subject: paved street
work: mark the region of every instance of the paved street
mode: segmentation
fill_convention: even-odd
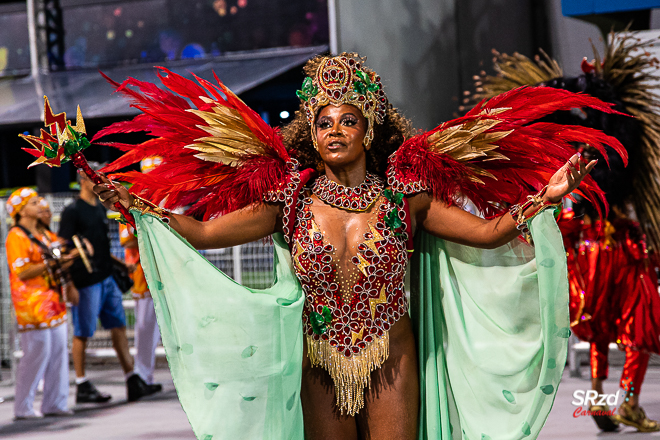
[[[75,408],[75,416],[69,417],[13,422],[13,387],[0,384],[0,394],[6,401],[0,404],[0,439],[59,440],[124,440],[129,439],[194,440],[193,433],[178,402],[168,369],[161,367],[156,371],[156,380],[164,384],[164,392],[135,403],[127,403],[123,378],[116,365],[102,367],[97,366],[89,373],[98,388],[113,394],[113,400],[107,405],[83,405],[74,407],[74,386],[71,387],[70,405]],[[552,411],[546,425],[539,438],[545,440],[629,439],[633,440],[660,439],[660,433],[640,434],[630,428],[623,428],[618,433],[600,434],[590,417],[572,417],[576,407],[571,404],[573,392],[579,389],[588,389],[589,384],[587,367],[582,367],[584,378],[570,378],[566,370]],[[648,415],[656,419],[660,418],[660,367],[654,366],[649,369],[642,396],[642,402]],[[605,392],[615,393],[621,367],[612,367],[611,379],[606,385]],[[3,370],[3,377],[7,377],[7,372]]]
[[[639,433],[633,428],[625,427],[614,433],[600,433],[591,417],[582,417],[574,418],[573,414],[577,407],[571,404],[574,390],[588,390],[590,386],[588,366],[582,366],[583,378],[571,378],[565,370],[554,405],[547,422],[539,437],[540,440],[571,440],[608,439],[635,440],[660,439],[660,432],[652,433]],[[641,403],[648,416],[655,420],[660,419],[660,366],[649,366],[641,396]],[[621,367],[610,367],[610,378],[605,385],[605,393],[615,393],[618,388],[618,382],[621,372]]]
[[[75,416],[13,422],[13,386],[0,386],[0,394],[6,401],[0,404],[0,439],[51,440],[123,440],[127,439],[156,440],[194,440],[195,438],[185,415],[178,401],[168,368],[164,367],[156,370],[156,381],[163,384],[163,392],[134,403],[127,403],[123,377],[117,364],[102,368],[96,367],[88,372],[96,386],[103,391],[111,393],[114,397],[108,404],[100,405],[87,404],[75,406],[75,387],[71,386],[70,405],[75,411]],[[7,372],[3,370],[3,377],[7,377]],[[40,402],[35,406],[38,410]]]

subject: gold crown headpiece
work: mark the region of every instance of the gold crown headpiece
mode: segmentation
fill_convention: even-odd
[[[296,94],[303,102],[308,122],[313,129],[318,110],[329,104],[335,105],[350,104],[360,109],[363,115],[368,120],[368,126],[363,145],[368,146],[373,139],[373,128],[376,123],[381,124],[385,118],[387,107],[387,99],[383,90],[380,77],[374,73],[370,73],[362,69],[360,62],[356,59],[344,56],[324,58],[318,68],[314,77],[306,77],[303,83],[302,90],[298,90]],[[316,148],[316,138],[313,134],[313,141]]]

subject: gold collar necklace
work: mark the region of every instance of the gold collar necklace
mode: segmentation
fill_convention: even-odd
[[[317,178],[312,188],[312,192],[321,200],[326,203],[345,210],[362,212],[368,209],[382,192],[384,186],[381,178],[367,172],[365,179],[362,183],[354,187],[346,187],[331,180],[325,175]]]

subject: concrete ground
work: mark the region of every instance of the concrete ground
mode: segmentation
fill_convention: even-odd
[[[195,437],[177,398],[169,370],[165,367],[156,369],[155,381],[163,384],[163,392],[132,403],[126,402],[126,389],[123,376],[118,365],[96,366],[88,370],[88,375],[99,390],[112,394],[113,398],[108,404],[97,405],[93,404],[75,405],[75,385],[70,386],[69,404],[76,414],[69,417],[52,417],[36,420],[13,421],[13,387],[4,382],[0,384],[0,398],[4,398],[4,402],[0,404],[0,439],[51,440],[125,440],[129,439],[180,440],[194,440]],[[41,396],[38,394],[35,408],[39,409]],[[3,370],[3,379],[9,375]],[[74,376],[72,371],[71,378],[73,383]]]
[[[660,439],[660,432],[652,433],[638,433],[635,428],[621,427],[618,432],[608,433],[600,433],[591,417],[580,417],[574,418],[573,414],[577,407],[571,404],[574,390],[589,390],[590,382],[588,367],[584,366],[581,370],[583,378],[569,378],[568,371],[564,371],[564,376],[560,384],[553,408],[549,416],[545,426],[538,438],[542,440],[614,439],[633,440]],[[656,365],[650,365],[646,375],[640,398],[640,402],[648,417],[655,420],[660,420],[660,367]],[[604,392],[613,394],[617,391],[622,367],[610,367],[609,381],[605,381]]]
[[[169,372],[166,367],[159,367],[156,372],[156,380],[164,385],[164,392],[133,403],[127,403],[123,376],[116,365],[94,366],[88,373],[97,387],[113,395],[113,400],[107,404],[101,405],[90,404],[74,406],[74,386],[71,387],[70,404],[75,412],[74,416],[13,422],[13,387],[4,382],[0,384],[0,397],[6,400],[0,404],[0,439],[59,440],[125,440],[130,439],[191,440],[195,438],[178,401]],[[585,390],[589,388],[587,367],[582,367],[584,378],[571,378],[566,370],[553,409],[539,439],[550,440],[628,439],[633,440],[660,439],[660,433],[641,434],[630,428],[622,428],[616,433],[600,433],[590,417],[572,417],[576,407],[571,404],[574,390]],[[648,371],[642,395],[642,404],[650,418],[660,419],[660,366],[651,366]],[[613,367],[605,389],[607,393],[616,393],[620,367]],[[5,370],[2,377],[8,377]]]

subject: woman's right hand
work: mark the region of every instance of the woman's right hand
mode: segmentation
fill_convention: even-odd
[[[116,212],[120,212],[114,205],[119,201],[124,207],[129,208],[133,202],[133,198],[124,186],[116,182],[111,181],[103,174],[99,173],[103,181],[101,184],[94,185],[93,190],[105,208]]]

